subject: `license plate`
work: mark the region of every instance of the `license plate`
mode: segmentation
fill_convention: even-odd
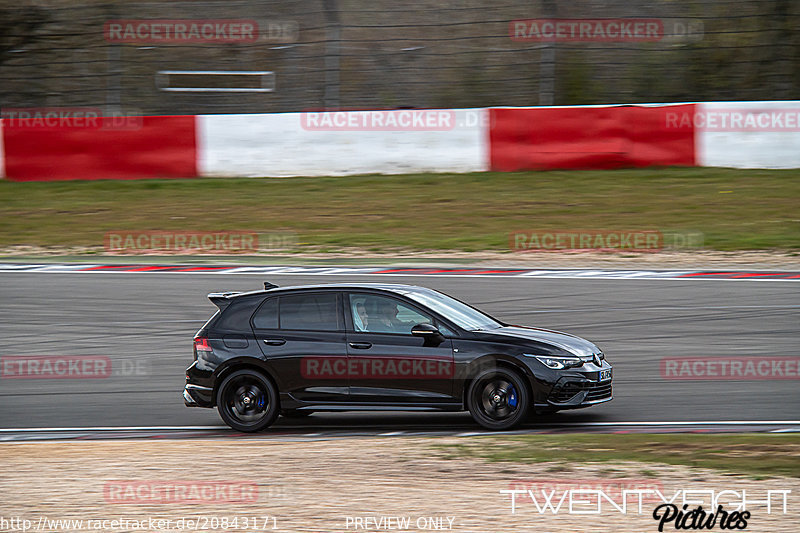
[[[612,376],[612,369],[608,369],[606,370],[602,370],[599,372],[599,376],[598,381],[602,381],[611,380]]]

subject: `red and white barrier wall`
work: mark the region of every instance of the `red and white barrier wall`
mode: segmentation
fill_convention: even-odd
[[[669,113],[691,113],[694,106],[689,104],[668,106],[612,106],[490,109],[492,127],[489,132],[491,152],[491,166],[492,170],[509,171],[532,169],[600,169],[651,166],[695,165],[694,130],[690,125],[671,127],[667,120]]]
[[[4,153],[3,130],[3,122],[4,121],[0,120],[0,178],[5,178],[5,166]]]
[[[376,173],[504,171],[535,169],[598,169],[657,166],[709,166],[743,168],[800,168],[800,101],[470,109],[456,110],[413,110],[139,117],[134,121],[85,125],[0,120],[0,175],[15,180],[122,179],[210,176],[313,176]]]
[[[194,116],[155,116],[151,117],[138,117],[134,120],[116,124],[111,121],[60,120],[40,121],[4,120],[3,135],[5,176],[10,180],[27,181],[159,178],[197,176],[195,122]]]
[[[488,147],[485,124],[488,111],[484,109],[463,110],[420,110],[356,111],[337,113],[295,113],[260,115],[202,115],[197,117],[198,151],[198,169],[202,176],[317,176],[377,173],[392,174],[419,172],[469,172],[487,170]]]
[[[800,101],[776,101],[772,102],[721,102],[697,104],[695,144],[697,154],[696,165],[703,166],[743,168],[800,168]],[[736,119],[743,119],[739,124]]]

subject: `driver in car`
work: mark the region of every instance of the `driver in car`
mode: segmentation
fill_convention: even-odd
[[[380,299],[377,306],[378,316],[373,326],[386,332],[395,333],[409,333],[415,324],[412,322],[404,322],[397,317],[398,312],[397,305],[386,299]]]

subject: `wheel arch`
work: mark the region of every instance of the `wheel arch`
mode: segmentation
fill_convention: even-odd
[[[213,407],[217,406],[217,397],[219,388],[226,378],[234,372],[241,370],[252,370],[261,374],[271,382],[280,397],[280,391],[279,382],[273,372],[264,365],[259,364],[251,358],[243,358],[241,359],[233,359],[224,363],[215,373],[215,377],[213,389]]]
[[[467,374],[463,384],[461,402],[464,409],[468,409],[468,398],[467,394],[470,387],[475,378],[482,371],[491,367],[499,367],[514,371],[521,377],[531,400],[533,399],[533,392],[530,380],[532,374],[530,370],[514,358],[510,358],[501,354],[489,354],[481,357],[471,362],[467,370]]]

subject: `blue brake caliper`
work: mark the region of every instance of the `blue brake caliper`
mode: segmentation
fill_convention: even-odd
[[[511,407],[516,407],[517,405],[517,398],[515,389],[512,385],[509,390],[508,400],[507,404]]]

